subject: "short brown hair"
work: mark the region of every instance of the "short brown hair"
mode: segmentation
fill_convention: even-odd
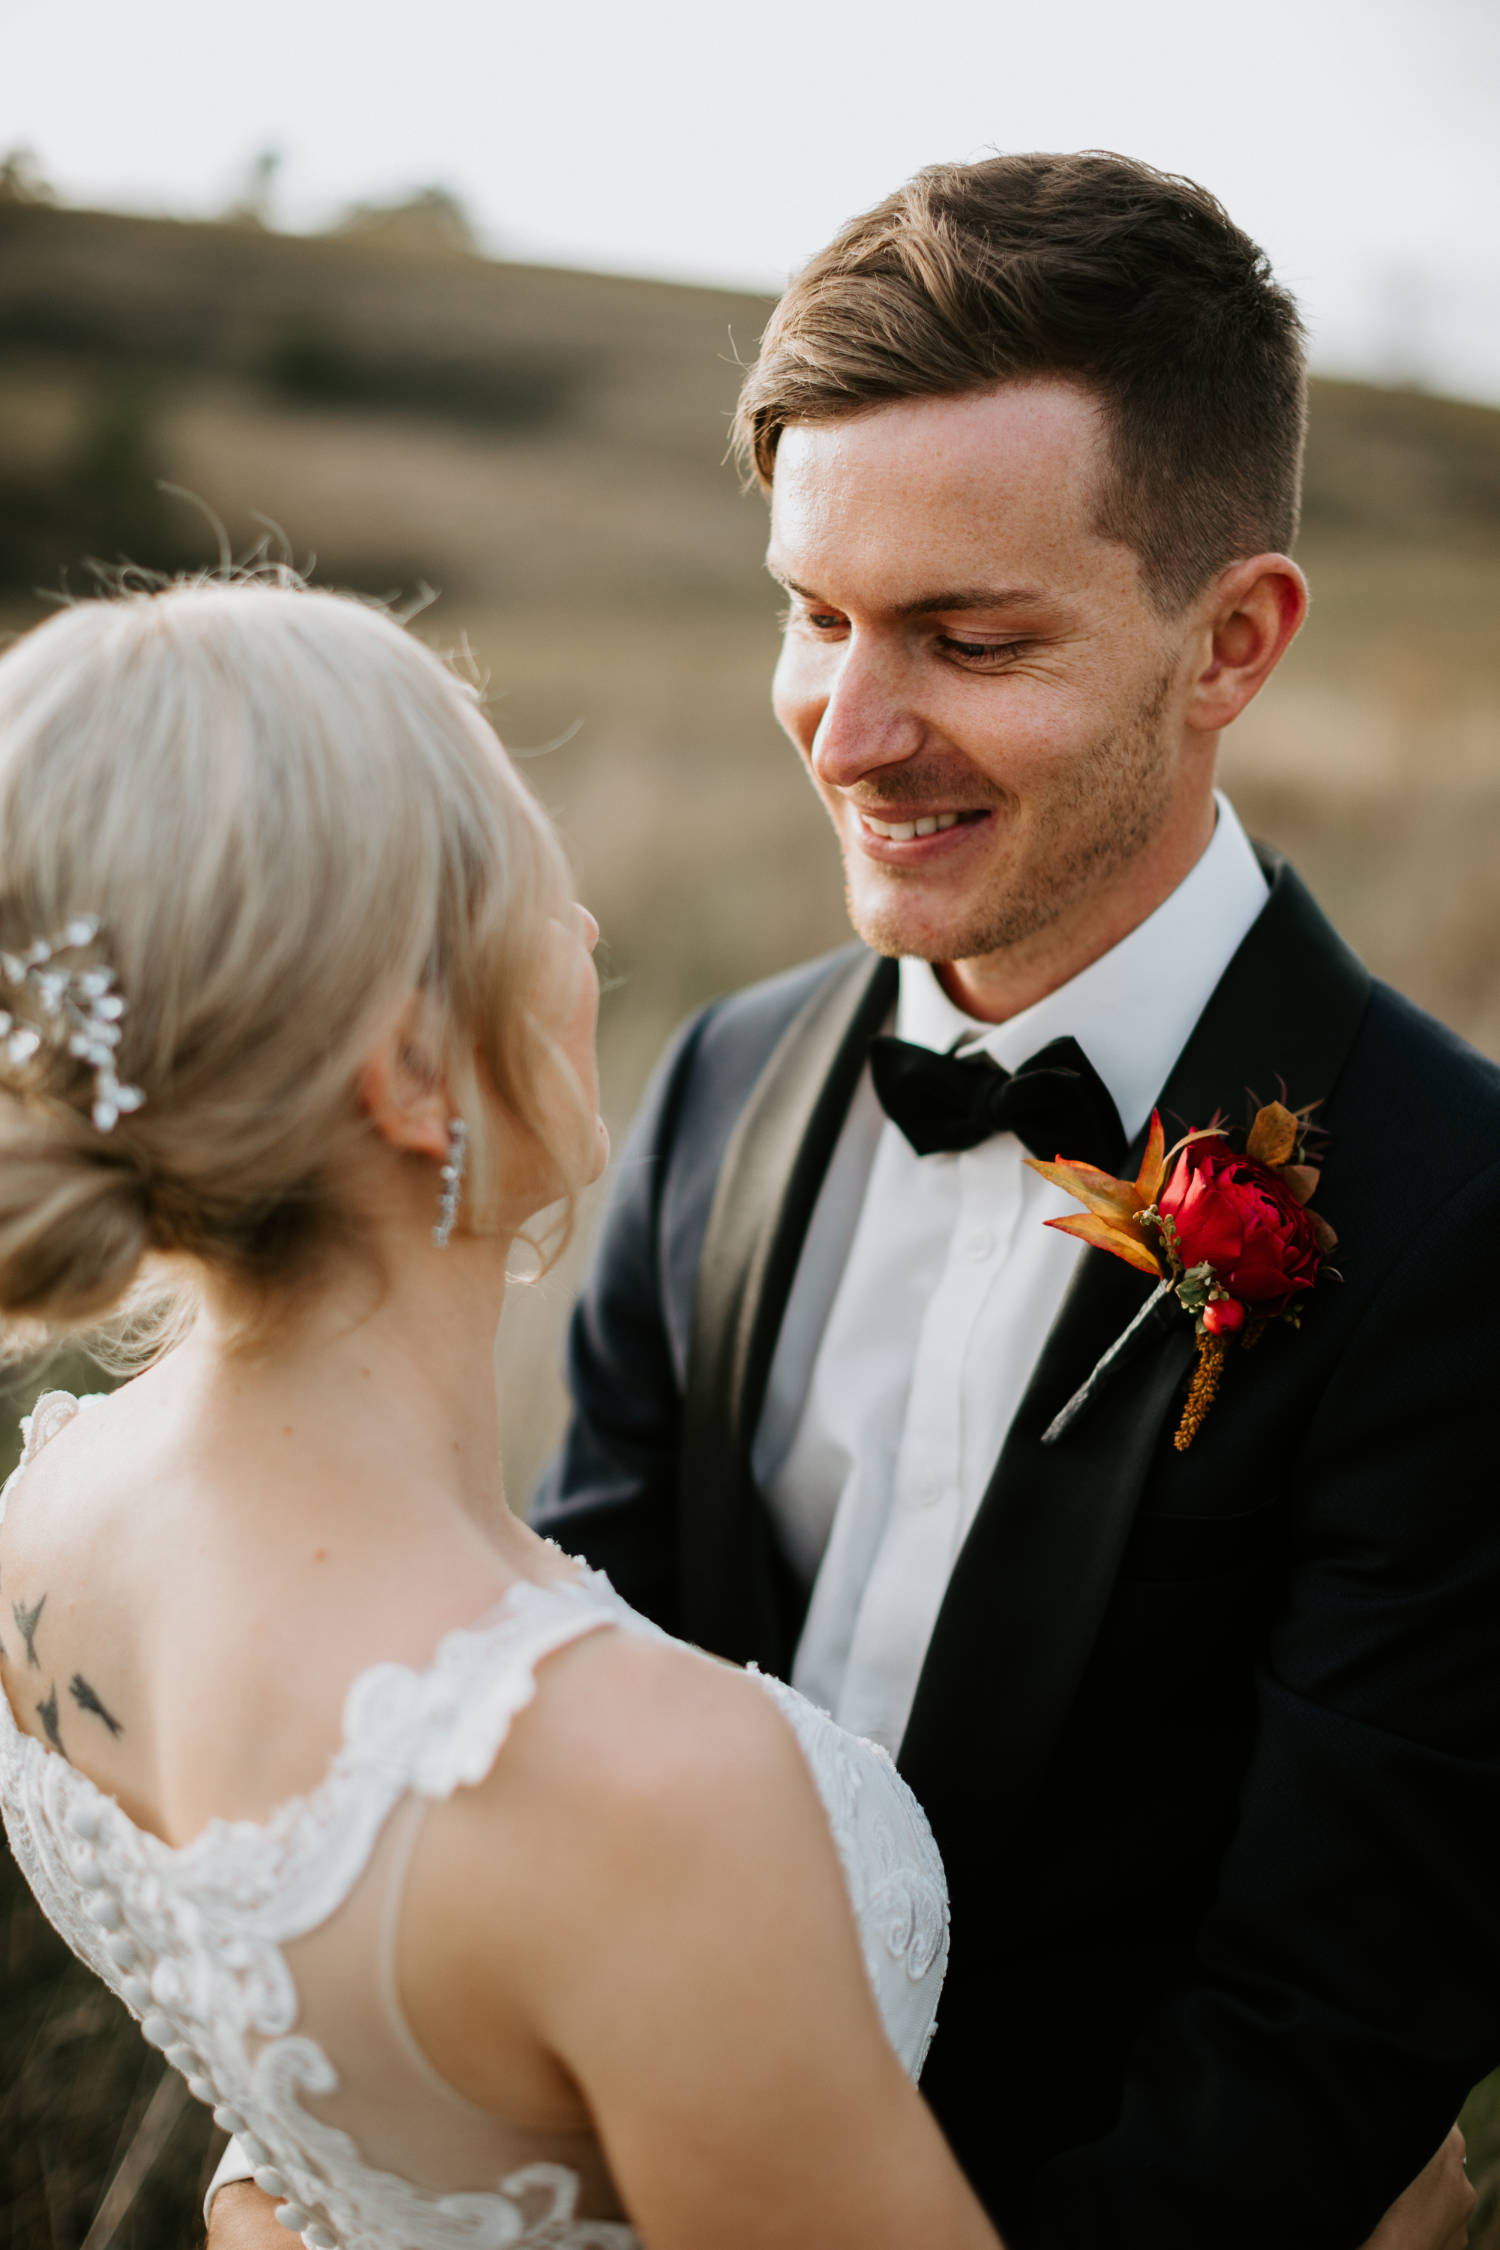
[[[829,422],[899,399],[965,394],[1009,381],[1049,375],[1073,378],[1097,394],[1109,420],[1113,466],[1098,528],[1138,551],[1148,594],[1163,612],[1179,610],[1230,560],[1265,550],[1289,550],[1297,528],[1305,405],[1304,335],[1293,298],[1273,280],[1266,256],[1196,183],[1107,151],[1023,155],[928,167],[843,232],[794,279],[773,315],[741,392],[733,439],[745,472],[770,488],[780,435],[789,422]]]

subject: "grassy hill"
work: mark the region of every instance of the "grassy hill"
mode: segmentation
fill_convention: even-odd
[[[484,261],[353,238],[285,238],[255,230],[0,204],[0,631],[44,614],[35,589],[82,583],[88,554],[170,568],[212,559],[216,544],[203,512],[157,491],[158,478],[196,494],[241,549],[274,527],[323,580],[376,591],[437,590],[421,628],[439,646],[467,645],[489,679],[495,719],[512,748],[541,750],[528,771],[561,820],[617,979],[602,1025],[606,1108],[619,1129],[670,1026],[696,1001],[841,941],[844,927],[836,852],[765,699],[776,639],[773,592],[760,567],[765,511],[722,463],[739,357],[753,352],[769,299]],[[1225,778],[1253,830],[1287,849],[1373,967],[1500,1055],[1500,414],[1426,395],[1321,381],[1314,389],[1302,558],[1315,588],[1312,622],[1274,682],[1227,739]],[[0,1918],[7,1984],[0,2058],[0,2246],[73,2246],[147,2112],[156,2081],[132,2044],[102,2036],[112,2009],[19,1910]],[[588,1227],[566,1269],[507,1309],[500,1364],[511,1491],[524,1492],[558,1425],[558,1333]],[[117,2237],[121,2250],[182,2244],[206,2142],[191,2112],[168,2126],[168,2157]],[[52,2125],[69,2085],[78,2091],[67,2145]]]

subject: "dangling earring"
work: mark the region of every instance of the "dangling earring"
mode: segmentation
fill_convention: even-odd
[[[440,1249],[448,1246],[459,1208],[467,1160],[467,1126],[462,1118],[455,1117],[449,1120],[446,1160],[441,1169],[440,1213],[438,1222],[433,1226],[433,1241]]]

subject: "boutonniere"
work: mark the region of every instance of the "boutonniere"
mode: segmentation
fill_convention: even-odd
[[[1145,1156],[1136,1181],[1118,1180],[1084,1162],[1026,1160],[1032,1169],[1086,1206],[1086,1213],[1045,1223],[1118,1257],[1157,1280],[1158,1288],[1127,1336],[1171,1296],[1196,1323],[1197,1365],[1174,1442],[1180,1452],[1192,1443],[1218,1391],[1230,1347],[1253,1348],[1273,1320],[1298,1325],[1304,1299],[1320,1280],[1335,1273],[1327,1260],[1337,1240],[1330,1226],[1309,1207],[1321,1170],[1309,1157],[1312,1106],[1295,1112],[1277,1101],[1258,1107],[1246,1132],[1234,1136],[1219,1118],[1167,1148],[1159,1115],[1154,1112]],[[1120,1350],[1117,1345],[1047,1434],[1058,1436]]]

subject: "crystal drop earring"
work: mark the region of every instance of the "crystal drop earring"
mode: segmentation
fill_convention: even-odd
[[[467,1161],[467,1126],[462,1118],[455,1117],[449,1120],[446,1159],[440,1171],[441,1182],[439,1219],[433,1228],[433,1241],[440,1249],[448,1246],[459,1209]]]

